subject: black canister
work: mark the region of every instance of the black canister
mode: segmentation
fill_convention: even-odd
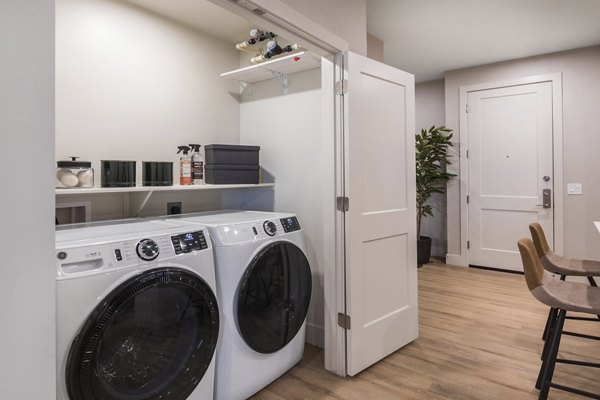
[[[173,162],[163,162],[150,161],[146,162],[142,162],[143,186],[173,186]]]
[[[136,161],[108,160],[101,160],[101,187],[132,187],[136,186]]]

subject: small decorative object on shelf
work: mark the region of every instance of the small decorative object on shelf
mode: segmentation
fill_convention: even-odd
[[[253,64],[258,64],[270,60],[274,57],[287,53],[298,51],[301,47],[297,44],[291,44],[281,47],[277,41],[277,36],[274,32],[263,31],[257,28],[253,28],[250,32],[250,38],[240,43],[236,44],[236,49],[248,52],[255,54],[255,57],[252,57],[250,61]],[[265,49],[259,48],[254,46],[268,39]]]
[[[71,157],[70,161],[57,161],[56,180],[55,187],[64,189],[67,188],[89,188],[94,186],[94,171],[91,167],[91,162],[85,161],[77,161],[77,157]]]

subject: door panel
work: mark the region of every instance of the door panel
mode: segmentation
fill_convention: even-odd
[[[346,194],[350,200],[350,207],[346,215],[346,310],[351,319],[351,327],[347,332],[347,374],[354,375],[418,337],[417,305],[416,230],[414,137],[414,77],[399,70],[349,52],[346,67],[348,91],[344,99],[347,112],[347,120],[344,133],[346,153]]]
[[[366,116],[377,116],[378,121],[368,121],[373,126],[363,135],[355,139],[359,141],[363,155],[359,161],[365,180],[363,181],[364,187],[362,191],[364,212],[379,212],[383,210],[406,209],[407,205],[406,180],[407,167],[406,158],[398,156],[406,153],[406,136],[398,132],[398,124],[405,121],[404,115],[406,90],[403,86],[395,82],[390,82],[381,77],[364,73],[360,75],[361,94],[366,97],[362,103],[360,114]]]
[[[469,178],[469,264],[513,270],[523,270],[515,242],[521,238],[529,236],[528,223],[539,222],[546,232],[549,242],[553,244],[553,210],[541,207],[543,189],[552,189],[552,90],[551,81],[531,84],[468,92]],[[548,182],[544,181],[544,176],[551,178]]]

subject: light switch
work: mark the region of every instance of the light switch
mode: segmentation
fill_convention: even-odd
[[[581,195],[582,193],[582,184],[580,183],[568,183],[567,186],[567,194],[570,195]]]

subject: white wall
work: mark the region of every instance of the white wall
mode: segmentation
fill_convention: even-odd
[[[367,33],[367,57],[383,63],[384,63],[384,42],[380,39],[373,35]]]
[[[122,1],[106,0],[58,0],[56,12],[56,160],[63,160],[72,155],[80,156],[82,160],[92,161],[95,172],[95,185],[100,186],[100,159],[137,160],[137,184],[142,180],[141,161],[174,161],[174,184],[178,183],[178,163],[177,146],[192,143],[239,143],[239,99],[237,82],[220,78],[218,74],[238,67],[239,52],[231,45],[169,19]],[[165,214],[167,201],[182,201],[184,212],[212,210],[220,207],[220,192],[205,191],[192,193],[172,192],[152,195],[141,216]],[[91,201],[92,221],[130,217],[124,195],[64,196],[57,198],[59,203],[86,200]]]
[[[567,195],[564,187],[565,255],[569,257],[600,259],[600,236],[592,222],[600,219],[600,186],[598,182],[600,138],[600,114],[597,109],[600,102],[600,46],[586,48],[448,72],[445,76],[446,122],[449,127],[457,129],[459,125],[459,88],[463,86],[550,73],[562,73],[564,183],[576,182],[583,184],[583,195],[579,196]],[[459,185],[457,179],[448,192],[448,254],[460,255],[461,242],[460,231]],[[458,163],[454,163],[454,168],[458,170]],[[456,135],[457,142],[460,137]]]
[[[349,45],[349,50],[367,57],[367,0],[330,0],[326,1],[318,0],[280,0],[327,29],[332,33],[347,41]]]
[[[31,399],[42,400],[55,398],[55,358],[54,241],[53,218],[54,213],[53,168],[54,122],[54,0],[3,0],[0,5],[0,131],[2,142],[0,149],[0,232],[3,276],[0,280],[0,312],[3,322],[0,332],[0,399]]]
[[[415,89],[416,104],[415,108],[416,112],[416,131],[423,129],[428,129],[434,125],[439,126],[445,124],[445,117],[444,80],[436,80],[416,84]],[[424,217],[422,221],[422,235],[432,237],[432,255],[440,257],[445,257],[447,251],[446,244],[447,239],[446,232],[446,194],[434,194],[429,202],[433,208],[434,217],[428,216]],[[458,163],[458,159],[452,161]]]
[[[92,162],[96,173],[96,185],[100,185],[100,159],[113,159],[147,161],[175,161],[175,177],[178,177],[177,145],[219,143],[239,143],[239,105],[237,95],[239,87],[236,82],[220,78],[218,74],[238,67],[238,52],[232,45],[205,35],[188,27],[125,2],[112,0],[57,0],[56,17],[56,158],[60,160],[73,155]],[[138,163],[138,182],[141,182],[141,163]]]
[[[252,97],[245,96],[241,108],[241,143],[261,145],[260,159],[262,168],[274,178],[276,186],[274,194],[274,211],[291,212],[296,213],[304,230],[308,257],[313,274],[312,298],[307,323],[307,341],[322,347],[324,338],[323,283],[324,268],[323,227],[323,191],[325,175],[322,170],[324,162],[321,116],[322,95],[321,90],[321,73],[320,68],[289,76],[289,93],[284,95],[278,81],[272,80],[252,85]]]
[[[111,194],[77,195],[57,196],[56,205],[86,202],[90,204],[90,221],[103,221],[134,217],[141,203],[147,194],[145,191],[137,193]],[[223,192],[219,190],[204,190],[202,191],[186,192],[178,191],[154,192],[138,216],[142,217],[155,216],[167,214],[167,202],[182,202],[182,213],[217,210],[221,208],[222,196]],[[60,224],[71,223],[70,216],[68,212],[65,220],[59,218]]]

